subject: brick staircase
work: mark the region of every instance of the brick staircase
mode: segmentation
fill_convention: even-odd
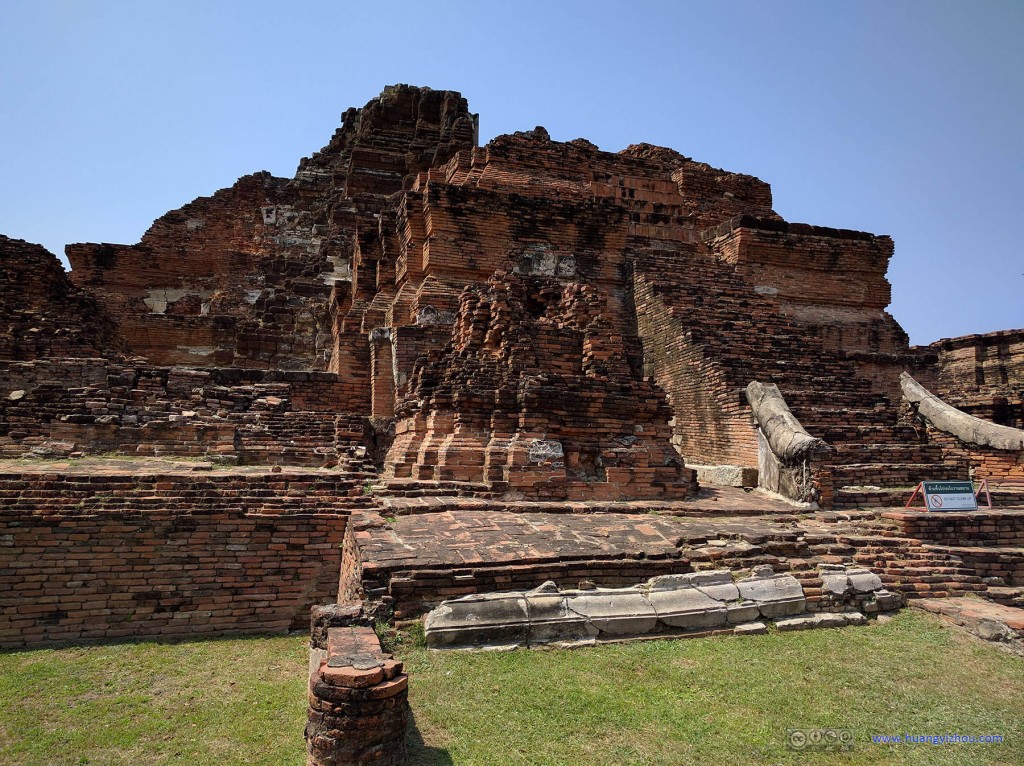
[[[735,411],[729,402],[744,401],[742,390],[752,380],[776,384],[794,415],[811,435],[821,438],[836,450],[831,460],[835,509],[902,505],[914,485],[923,480],[967,479],[967,463],[944,457],[940,446],[927,442],[924,435],[900,421],[900,400],[878,390],[875,381],[860,373],[866,356],[877,366],[890,367],[893,382],[911,359],[893,338],[880,344],[888,353],[847,352],[830,347],[825,329],[796,322],[761,299],[736,273],[735,265],[701,257],[699,269],[669,268],[674,256],[646,252],[638,263],[634,280],[647,284],[685,331],[685,342],[700,353],[704,365],[722,379],[722,390],[714,392],[724,412]],[[770,327],[772,331],[759,334],[750,332],[753,327]],[[715,295],[713,305],[705,300],[705,295]]]
[[[777,321],[780,331],[765,340],[762,354],[733,361],[733,379],[743,380],[742,376],[776,383],[794,415],[811,435],[824,439],[835,451],[831,460],[834,490],[833,508],[876,507],[891,505],[894,488],[900,488],[898,496],[906,498],[918,481],[968,479],[968,463],[945,458],[940,446],[926,441],[915,429],[900,422],[900,402],[874,390],[871,381],[857,377],[857,365],[840,353],[830,351],[805,335],[806,329],[787,322]],[[788,361],[797,351],[798,345],[804,355],[825,360],[823,366],[842,365],[842,375],[822,375],[818,363]],[[892,374],[894,380],[902,367],[895,365]]]
[[[329,446],[335,442],[335,416],[331,413],[309,412],[262,413],[257,417],[249,416],[238,428],[236,440],[240,462],[255,465],[268,465],[278,463],[290,465],[323,465],[326,460],[337,455],[337,449]]]
[[[953,598],[973,594],[1006,606],[1021,606],[1024,586],[1024,510],[1017,508],[976,512],[930,513],[922,510],[889,511],[882,514],[883,519],[894,522],[888,545],[863,547],[857,552],[864,564],[904,581],[903,592],[909,598]]]

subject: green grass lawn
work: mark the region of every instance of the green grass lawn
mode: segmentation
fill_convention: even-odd
[[[414,726],[410,764],[566,765],[639,764],[1024,764],[1024,661],[946,627],[932,617],[908,610],[886,625],[750,637],[646,642],[564,651],[521,651],[509,653],[431,653],[408,637],[397,649],[410,669]],[[304,637],[113,645],[0,654],[0,763],[4,766],[104,764],[304,765],[305,643]],[[787,728],[848,728],[856,736],[853,750],[843,753],[787,750]],[[871,745],[870,734],[1001,734],[1003,745]]]
[[[85,766],[171,764],[209,765],[248,764],[274,766],[305,764],[303,733],[308,654],[304,637],[226,639],[168,643],[130,643],[0,654],[0,763],[4,766]]]

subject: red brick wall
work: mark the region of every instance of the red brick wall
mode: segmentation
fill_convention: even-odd
[[[674,412],[673,443],[687,461],[696,464],[731,464],[753,466],[758,465],[758,451],[756,435],[747,406],[741,400],[736,387],[731,385],[714,359],[706,354],[704,348],[694,340],[683,325],[675,318],[647,280],[640,278],[635,281],[634,294],[639,332],[644,344],[646,373],[653,375],[660,386],[665,389]]]
[[[280,486],[246,477],[190,490],[187,483],[152,477],[138,482],[123,505],[117,505],[120,484],[101,481],[103,477],[63,477],[39,475],[1,482],[5,497],[0,516],[0,647],[14,648],[67,640],[206,635],[231,632],[278,633],[304,625],[311,605],[335,600],[347,512],[340,508],[315,512],[316,492],[309,483],[279,480]],[[303,510],[288,493],[309,494],[315,505]],[[30,499],[29,508],[6,497],[11,491]],[[70,489],[84,482],[89,490]]]
[[[948,403],[977,417],[1016,428],[1024,428],[1024,330],[1010,330],[941,340],[921,350],[934,352],[938,355],[937,372],[930,386],[926,382],[921,382]]]
[[[1024,516],[1016,511],[982,510],[975,512],[927,512],[906,510],[885,512],[882,516],[897,522],[902,536],[950,545],[991,546],[1004,546],[1019,547],[1024,546]]]
[[[991,483],[997,485],[1007,483],[1019,485],[1024,484],[1024,452],[1001,450],[973,444],[966,444],[954,436],[929,426],[928,431],[929,438],[942,447],[943,453],[947,458],[966,461],[974,470],[974,479],[979,480],[986,479]]]
[[[0,455],[15,457],[40,448],[55,454],[114,451],[145,455],[229,456],[248,463],[324,464],[342,448],[363,444],[361,435],[352,439],[348,421],[369,414],[369,401],[358,376],[314,371],[269,371],[233,369],[185,369],[127,365],[96,359],[62,359],[0,365]],[[14,391],[23,392],[17,399],[8,398]]]
[[[55,256],[41,246],[0,235],[0,360],[32,360],[49,356],[90,357],[119,350],[123,341],[116,335],[114,322],[106,316],[94,298],[73,284]]]

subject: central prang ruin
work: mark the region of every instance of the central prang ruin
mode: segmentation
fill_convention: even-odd
[[[586,588],[617,585],[650,608],[649,630],[693,626],[687,609],[658,617],[651,594],[661,588],[694,596],[709,568],[751,574],[749,614],[872,611],[904,599],[982,594],[1003,605],[1019,603],[1024,576],[1024,391],[1024,329],[914,346],[888,312],[890,237],[787,222],[774,212],[769,184],[646,143],[607,153],[584,139],[556,142],[540,127],[477,145],[478,120],[459,93],[398,85],[344,116],[333,138],[286,179],[259,172],[158,218],[137,244],[71,244],[69,273],[40,246],[0,236],[0,515],[0,647],[123,636],[284,630],[304,623],[311,607],[337,600],[343,605],[314,611],[314,645],[331,657],[367,643],[367,636],[327,636],[360,619],[418,617],[450,597],[509,591],[508,603],[595,603]],[[901,509],[918,481],[985,479],[998,508],[980,513],[931,514]],[[330,705],[349,699],[323,669],[320,727],[341,726]],[[378,681],[389,694],[404,694],[399,666],[381,656]],[[732,596],[704,598],[721,630],[731,630]],[[772,588],[790,592],[780,613]],[[542,630],[524,616],[514,630]],[[609,624],[598,608],[588,626]],[[580,619],[566,629],[588,635]]]

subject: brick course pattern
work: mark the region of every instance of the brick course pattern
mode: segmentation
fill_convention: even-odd
[[[0,400],[0,457],[42,457],[113,451],[136,455],[169,455],[203,457],[244,464],[326,465],[349,461],[364,443],[370,404],[349,378],[322,371],[276,371],[153,367],[94,359],[59,358],[25,363],[0,363],[0,375],[13,392]]]
[[[1018,581],[1017,544],[972,545],[966,526],[960,540],[918,538],[859,506],[892,507],[921,479],[966,479],[971,470],[998,483],[997,499],[1019,503],[1020,454],[989,452],[928,429],[902,401],[899,378],[904,369],[968,412],[1012,425],[1020,418],[1021,329],[915,347],[887,310],[893,241],[887,236],[786,222],[773,210],[770,185],[645,143],[606,153],[584,139],[556,142],[540,127],[477,144],[477,119],[459,93],[398,85],[343,117],[324,149],[301,161],[292,179],[257,173],[160,217],[137,244],[70,244],[71,276],[39,246],[0,237],[0,458],[69,460],[102,452],[127,453],[137,460],[179,456],[237,465],[232,472],[115,475],[116,471],[6,467],[0,475],[0,576],[9,587],[0,637],[11,645],[66,638],[284,629],[327,593],[407,617],[448,595],[588,579],[615,586],[699,568],[774,565],[799,577],[812,606],[823,596],[814,574],[819,563],[868,565],[907,598],[985,592],[984,576]],[[822,508],[848,509],[832,517],[729,496],[698,495],[692,464],[756,467],[764,450],[744,391],[752,381],[774,385],[804,430],[830,447],[808,463],[808,482]],[[250,465],[302,466],[275,475]]]
[[[310,675],[308,721],[305,733],[309,766],[343,766],[367,764],[395,766],[406,762],[406,733],[411,717],[408,701],[408,677],[401,662],[381,650],[379,640],[371,627],[338,627],[329,629],[326,651],[314,652],[315,666]]]
[[[305,626],[310,605],[335,600],[342,544],[349,512],[373,506],[362,494],[361,480],[327,472],[234,472],[202,476],[191,473],[49,473],[13,472],[7,467],[0,480],[0,647],[17,648],[57,641],[152,636],[182,636],[231,632],[274,633]]]
[[[949,404],[974,416],[1003,425],[1024,429],[1024,330],[1009,330],[937,341],[926,348],[936,355],[936,364],[931,369],[933,374],[931,390]]]
[[[521,503],[512,507],[475,500],[441,500],[433,512],[404,515],[400,508],[389,507],[390,520],[376,514],[354,513],[346,532],[338,602],[365,604],[368,611],[411,619],[446,599],[470,594],[535,588],[548,579],[567,589],[586,581],[605,587],[631,586],[653,576],[724,568],[742,572],[765,564],[798,577],[807,593],[809,611],[830,610],[817,570],[821,564],[866,567],[879,574],[886,588],[909,599],[988,592],[984,577],[1002,577],[1006,585],[1023,585],[1021,566],[1024,556],[1019,534],[1023,516],[1020,507],[982,515],[974,522],[969,514],[907,514],[873,511],[794,513],[790,507],[761,498],[753,501],[739,490],[722,488],[706,499],[651,504],[641,501],[612,504]]]
[[[55,257],[41,246],[0,235],[0,323],[0,360],[28,361],[48,357],[93,357],[121,345],[113,321],[103,313],[94,297],[74,285]]]

